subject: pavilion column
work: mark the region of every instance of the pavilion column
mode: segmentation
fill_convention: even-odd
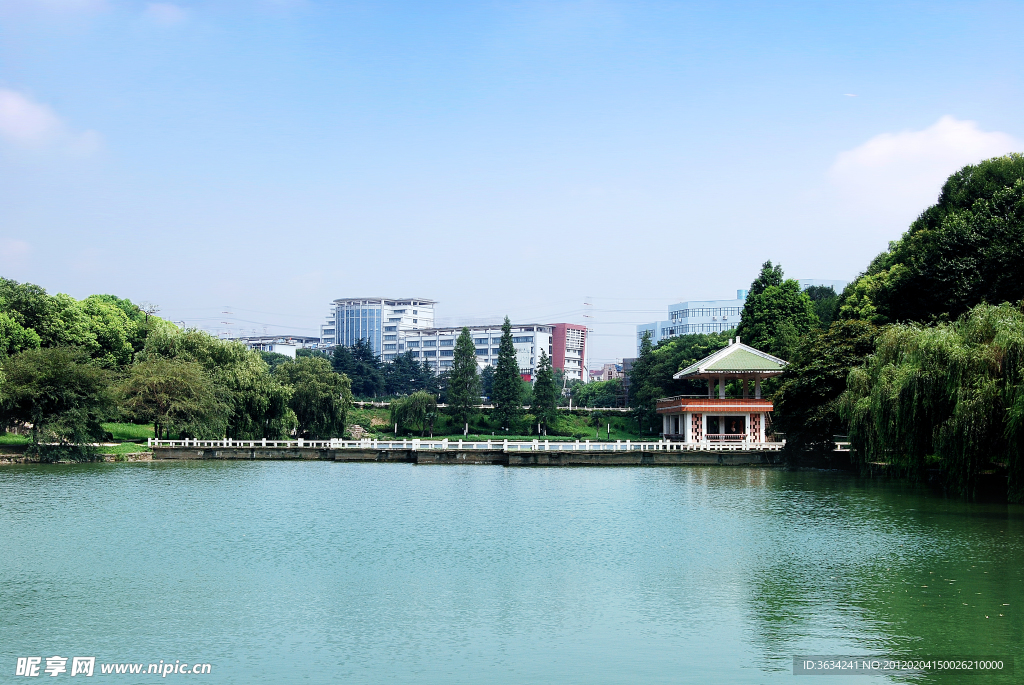
[[[743,379],[743,398],[745,399],[749,398],[749,393],[748,380],[745,376]]]
[[[755,399],[761,399],[761,380],[759,377],[755,379]]]
[[[713,380],[709,378],[707,382],[708,384],[708,397],[711,398],[713,397]]]
[[[725,380],[724,376],[719,378],[719,399],[725,399]]]

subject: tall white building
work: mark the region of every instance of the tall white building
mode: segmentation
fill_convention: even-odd
[[[384,356],[397,350],[400,335],[406,331],[431,328],[434,324],[434,309],[435,301],[424,298],[392,298],[373,297],[369,298],[344,298],[333,301],[326,323],[321,326],[320,346],[331,347],[338,345],[351,346],[361,339],[368,339],[376,354]]]

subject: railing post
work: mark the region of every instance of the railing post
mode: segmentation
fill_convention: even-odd
[[[508,440],[507,438],[503,440],[503,452],[507,452],[508,450]],[[489,446],[490,445],[490,441],[488,441]]]
[[[449,442],[447,437],[442,440],[442,444],[441,447],[443,451],[447,451]],[[461,444],[461,439],[460,442]]]
[[[625,444],[625,448],[627,452],[632,450],[631,449],[630,444],[630,440],[627,439]]]
[[[539,440],[535,439],[532,442],[532,451],[538,451],[539,449]]]

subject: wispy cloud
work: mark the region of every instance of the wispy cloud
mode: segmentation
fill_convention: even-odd
[[[829,171],[830,179],[846,197],[863,210],[893,215],[909,221],[928,205],[935,202],[942,184],[949,175],[965,165],[1022,149],[1021,141],[1004,132],[981,130],[976,122],[944,116],[933,125],[922,130],[878,134],[857,147],[840,153]]]
[[[170,3],[157,2],[155,3],[149,3],[146,7],[145,13],[146,17],[155,23],[166,26],[171,26],[183,23],[188,17],[188,11],[184,8],[178,5]]]
[[[0,88],[0,139],[21,148],[36,148],[59,147],[72,154],[90,154],[100,146],[100,136],[94,131],[74,133],[52,109],[15,90]]]

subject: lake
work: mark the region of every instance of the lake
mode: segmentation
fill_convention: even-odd
[[[83,656],[95,656],[95,682],[316,683],[712,683],[833,682],[837,677],[793,676],[795,655],[1013,656],[1024,670],[1024,507],[952,501],[911,485],[863,480],[837,473],[718,467],[614,468],[521,468],[315,462],[194,462],[0,466],[0,671],[13,677],[18,657]],[[101,663],[211,663],[208,675],[102,675]],[[952,673],[915,676],[848,676],[838,682],[959,682]],[[1005,674],[972,677],[977,683],[1018,682]]]

